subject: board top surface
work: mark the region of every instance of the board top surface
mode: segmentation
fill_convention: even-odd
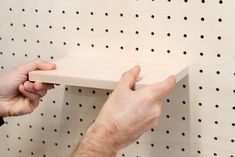
[[[139,65],[141,68],[141,72],[136,86],[143,86],[161,81],[162,81],[171,75],[175,75],[178,81],[187,75],[187,64],[181,63],[163,58],[159,58],[158,60],[141,59],[127,59],[120,57],[113,58],[101,56],[83,55],[70,55],[53,62],[57,65],[57,69],[48,71],[36,71],[30,72],[29,77],[30,81],[35,81],[39,82],[61,84],[75,86],[79,86],[95,88],[108,89],[114,89],[122,74],[130,69],[136,65]]]

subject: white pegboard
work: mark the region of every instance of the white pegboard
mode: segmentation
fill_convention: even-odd
[[[117,1],[111,0],[67,0],[51,0],[45,1],[33,0],[0,0],[0,65],[1,75],[15,65],[32,59],[39,58],[50,61],[60,58],[70,53],[94,53],[110,55],[116,57],[123,56],[135,58],[147,57],[156,58],[162,56],[189,63],[189,77],[179,82],[171,95],[166,98],[165,105],[160,124],[150,130],[133,144],[119,152],[119,157],[189,157],[211,157],[215,156],[224,157],[235,157],[235,151],[235,51],[235,26],[234,17],[235,1],[229,0],[141,0],[121,0]],[[4,157],[21,156],[62,157],[69,156],[96,116],[111,91],[74,87],[56,86],[55,90],[49,92],[40,105],[32,114],[20,117],[6,118],[7,124],[0,128],[0,152]]]

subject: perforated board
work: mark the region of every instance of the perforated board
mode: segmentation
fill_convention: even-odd
[[[0,58],[1,74],[12,68],[16,64],[39,58],[50,61],[57,59],[72,53],[86,53],[103,54],[117,57],[121,56],[135,58],[149,57],[154,58],[165,57],[189,63],[189,77],[179,82],[170,96],[166,98],[163,114],[159,125],[151,129],[143,136],[130,146],[120,151],[118,157],[177,157],[208,157],[212,156],[235,157],[235,51],[235,26],[234,17],[235,1],[229,0],[142,0],[121,0],[117,1],[111,0],[71,0],[67,1],[63,0],[34,1],[24,0],[0,0]],[[42,100],[39,107],[32,114],[20,117],[6,118],[7,124],[0,128],[0,152],[3,157],[22,156],[60,157],[69,156],[96,116],[111,91],[92,89],[88,88],[56,86],[55,90],[51,91]]]

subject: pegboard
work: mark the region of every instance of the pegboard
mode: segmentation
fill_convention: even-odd
[[[189,63],[189,76],[178,83],[173,92],[165,100],[163,113],[159,125],[150,129],[147,133],[130,146],[120,151],[118,157],[211,157],[215,156],[222,157],[235,157],[235,151],[235,44],[235,32],[234,11],[235,1],[229,0],[142,0],[121,0],[117,1],[111,0],[67,0],[49,0],[45,1],[33,0],[0,0],[0,65],[1,75],[17,64],[38,58],[50,61],[57,59],[72,53],[91,53],[118,57],[122,56],[135,58],[148,57],[157,59],[162,56]],[[58,85],[41,100],[40,105],[32,114],[19,117],[6,118],[7,124],[0,128],[0,153],[6,157],[16,156],[63,157],[70,155],[84,134],[86,130],[95,118],[111,91]]]

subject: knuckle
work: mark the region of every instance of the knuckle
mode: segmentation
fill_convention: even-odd
[[[145,99],[144,97],[145,101],[150,102],[154,102],[155,100],[156,99],[154,94],[152,93],[154,92],[146,92],[145,97],[144,95]]]
[[[37,64],[39,64],[43,61],[41,59],[37,59],[33,61]]]

